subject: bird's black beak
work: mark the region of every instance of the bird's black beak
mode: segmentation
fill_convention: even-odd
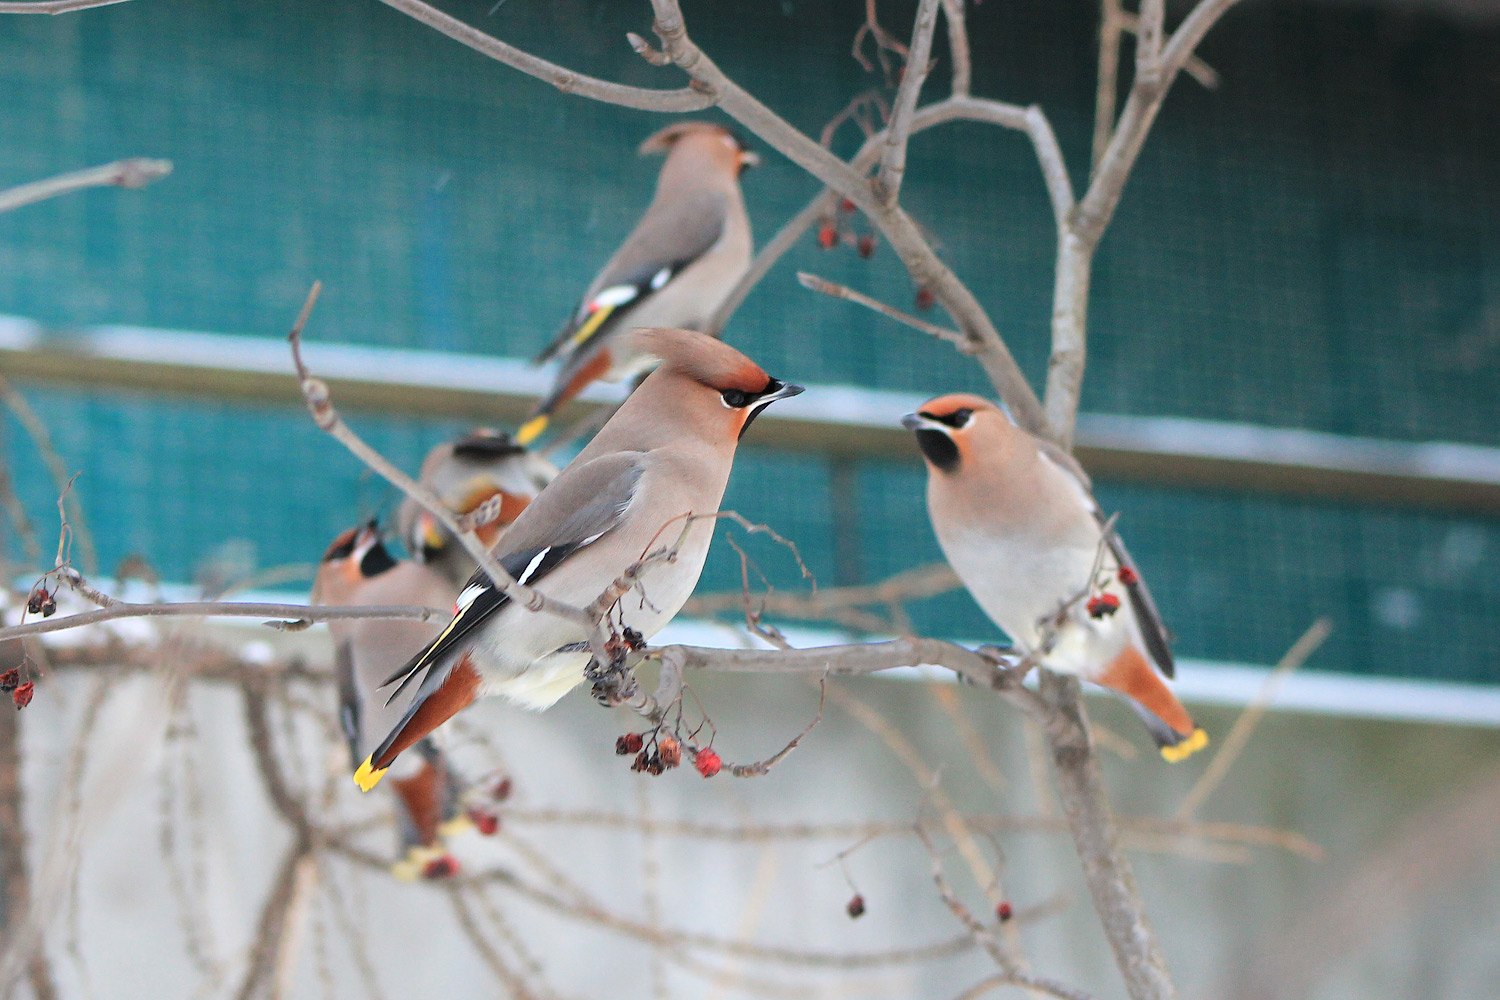
[[[763,410],[771,403],[781,399],[789,398],[800,394],[805,391],[803,386],[786,383],[772,377],[766,388],[749,406],[749,412],[739,434],[741,439],[750,425],[759,414]]]

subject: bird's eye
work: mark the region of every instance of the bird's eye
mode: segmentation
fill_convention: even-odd
[[[751,402],[753,397],[748,393],[738,390],[733,389],[722,392],[722,400],[727,407],[734,408],[742,408],[746,406]]]
[[[973,415],[973,410],[969,408],[961,408],[945,416],[936,418],[941,422],[956,429],[961,428],[967,425]]]

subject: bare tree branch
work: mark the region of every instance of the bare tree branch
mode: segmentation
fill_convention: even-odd
[[[807,272],[798,272],[797,279],[802,285],[810,290],[836,298],[847,300],[866,307],[953,345],[960,353],[973,354],[976,348],[967,337],[953,329],[941,327],[899,310],[846,286],[832,282]]]
[[[397,605],[332,607],[316,605],[240,602],[131,603],[117,601],[107,607],[8,627],[0,629],[0,641],[61,631],[114,620],[151,617],[245,617],[277,620],[268,624],[281,624],[300,621],[324,621],[378,618],[440,621],[452,617],[452,610]]]
[[[930,70],[931,45],[937,22],[940,0],[920,0],[918,7],[906,63],[893,107],[890,121],[885,131],[884,148],[876,184],[877,195],[888,207],[896,204],[904,176],[911,121],[922,87]]]
[[[54,15],[107,6],[127,2],[127,0],[6,0],[0,3],[0,14],[43,14]]]
[[[688,86],[674,90],[660,90],[627,86],[583,75],[528,53],[480,31],[419,0],[380,0],[386,4],[486,56],[550,84],[561,91],[616,105],[649,111],[682,112],[701,110],[715,103],[712,95]]]
[[[172,173],[171,161],[157,159],[135,158],[117,161],[107,164],[64,174],[0,191],[0,213],[76,191],[94,187],[115,186],[132,189],[141,188]],[[0,13],[59,13],[63,11],[6,11],[6,4],[0,4]],[[98,6],[103,4],[94,3],[81,6]],[[18,6],[30,7],[30,3]]]

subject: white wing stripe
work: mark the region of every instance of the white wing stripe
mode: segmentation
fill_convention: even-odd
[[[518,578],[517,582],[523,585],[528,581],[535,572],[547,554],[550,552],[551,545],[540,550],[527,566]]]

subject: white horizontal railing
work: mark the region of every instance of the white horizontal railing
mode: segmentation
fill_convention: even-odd
[[[1095,477],[1167,485],[1312,496],[1367,503],[1391,503],[1500,514],[1500,448],[1441,442],[1410,443],[1197,419],[1086,414],[1079,418],[1077,453]],[[0,317],[0,370],[11,377],[105,389],[127,389],[295,406],[300,401],[286,344],[279,339],[116,326],[61,330],[20,318]],[[332,384],[339,406],[434,418],[453,417],[516,424],[550,385],[550,372],[511,358],[318,342],[305,344],[309,365]],[[756,426],[756,444],[840,457],[886,459],[912,452],[898,418],[923,402],[922,394],[822,384],[769,410]],[[619,399],[619,388],[595,385],[574,405],[577,412]]]

